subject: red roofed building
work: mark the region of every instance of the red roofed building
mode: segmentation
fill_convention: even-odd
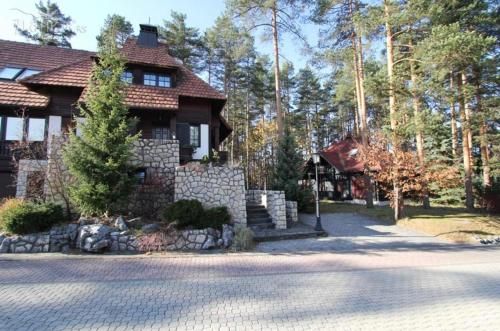
[[[321,161],[319,169],[319,177],[320,197],[334,200],[349,200],[358,199],[363,200],[365,197],[365,192],[363,175],[365,166],[358,156],[361,143],[349,135],[342,140],[333,143],[327,148],[319,152]],[[310,159],[306,166],[306,178],[310,180],[314,179],[314,165]],[[376,183],[374,183],[374,200],[381,200],[383,198],[378,189]],[[370,169],[374,172],[378,169]]]
[[[169,55],[167,45],[158,41],[158,33],[156,27],[142,24],[138,38],[128,38],[121,51],[126,59],[126,69],[122,79],[129,84],[125,89],[125,102],[129,109],[131,115],[139,118],[137,129],[141,131],[143,139],[178,139],[180,148],[181,162],[190,158],[199,159],[210,153],[212,149],[218,150],[220,143],[230,134],[231,129],[221,115],[226,100],[224,96],[182,65],[180,61]],[[10,146],[19,140],[44,141],[50,136],[73,127],[74,119],[79,117],[77,105],[85,100],[86,88],[96,56],[94,52],[2,40],[0,42],[0,197],[15,195],[15,188],[11,186],[13,169],[11,163]]]

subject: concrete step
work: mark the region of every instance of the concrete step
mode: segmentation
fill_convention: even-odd
[[[283,230],[274,229],[268,228],[261,228],[254,230],[254,240],[257,242],[299,239],[309,238],[313,238],[323,236],[327,236],[327,233],[323,231],[315,231],[313,227],[305,224],[300,223],[294,225],[290,228]]]
[[[247,217],[247,224],[264,223],[272,223],[272,219],[268,216],[264,216],[262,217]]]
[[[264,223],[252,223],[254,224],[247,223],[247,227],[251,228],[254,232],[255,233],[265,230],[270,230],[275,228],[275,225],[271,222],[266,222]]]

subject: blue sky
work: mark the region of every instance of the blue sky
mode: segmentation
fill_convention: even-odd
[[[77,34],[71,41],[73,48],[95,50],[96,44],[95,36],[98,34],[106,16],[115,13],[125,16],[133,25],[136,33],[140,23],[162,24],[164,19],[170,17],[171,9],[187,14],[188,25],[199,28],[201,32],[213,25],[216,19],[224,10],[224,0],[150,0],[146,1],[130,0],[59,0],[56,1],[63,13],[72,17]],[[36,13],[35,0],[5,0],[0,2],[0,39],[26,41],[23,37],[17,34],[13,26],[15,23],[29,27],[31,23],[30,13]],[[289,36],[282,39],[282,53],[285,58],[293,62],[297,69],[304,66],[308,60],[302,53],[298,42]],[[272,54],[272,46],[270,42],[261,42],[259,37],[260,33],[256,31],[257,48],[263,53]],[[312,44],[316,43],[317,28],[311,25],[305,25],[303,32]]]

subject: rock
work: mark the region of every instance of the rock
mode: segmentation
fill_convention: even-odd
[[[91,224],[92,222],[92,220],[83,216],[81,216],[78,221],[78,222],[80,226],[84,226],[88,224]]]
[[[108,247],[109,241],[105,239],[104,239],[97,241],[92,247],[92,248],[94,252],[98,252]]]
[[[128,230],[124,230],[126,231],[122,231],[118,234],[121,235],[127,235],[131,232]]]
[[[109,241],[107,240],[115,229],[102,224],[94,224],[90,225],[81,226],[78,230],[77,243],[77,247],[86,252],[100,252],[109,245]]]
[[[6,235],[4,233],[0,233],[0,245],[1,245],[3,241],[6,237]]]
[[[224,243],[223,239],[218,239],[217,244],[217,246],[222,247]]]
[[[155,223],[151,223],[153,224],[147,224],[143,226],[142,225],[141,231],[147,234],[155,232],[159,230],[159,225]]]
[[[121,231],[129,230],[128,229],[128,227],[123,217],[120,215],[116,220],[114,225]]]
[[[7,253],[9,252],[9,248],[11,243],[11,239],[7,237],[3,239],[0,245],[0,253]]]
[[[216,247],[216,244],[213,236],[209,235],[208,237],[207,235],[207,240],[203,244],[201,248],[201,249],[206,250],[211,249]]]
[[[227,224],[223,224],[223,228],[222,235],[223,245],[225,248],[229,248],[232,245],[234,237],[234,232],[233,227]]]

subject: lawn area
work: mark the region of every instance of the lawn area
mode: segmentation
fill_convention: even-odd
[[[442,207],[434,207],[430,209],[424,209],[418,206],[405,206],[406,218],[398,221],[398,225],[445,239],[453,242],[462,243],[475,243],[474,236],[481,236],[500,235],[500,215],[489,215],[479,212],[475,213],[471,213],[462,208]],[[388,207],[376,207],[372,209],[368,209],[363,206],[321,201],[321,213],[358,213],[372,217],[381,219],[391,221],[392,217],[392,209]]]

